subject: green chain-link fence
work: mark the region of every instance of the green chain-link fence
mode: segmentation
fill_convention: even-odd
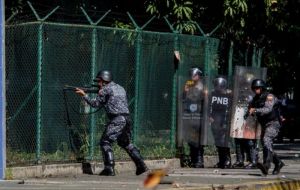
[[[98,142],[106,120],[104,112],[91,109],[82,102],[80,98],[71,91],[63,92],[64,85],[88,86],[92,84],[92,80],[99,69],[107,68],[111,70],[114,75],[114,80],[124,86],[127,91],[133,122],[133,139],[146,158],[174,157],[176,122],[176,104],[176,69],[174,62],[174,50],[178,49],[182,56],[180,68],[198,65],[207,71],[213,68],[208,67],[217,55],[218,39],[172,33],[159,33],[143,31],[121,30],[96,26],[60,24],[41,22],[6,25],[6,41],[7,95],[7,128],[8,164],[32,163],[38,161],[46,162],[61,161],[74,161],[78,159],[87,159],[91,160],[100,159]],[[115,147],[117,158],[126,159],[125,153]],[[71,124],[68,121],[66,108],[68,108]]]
[[[104,68],[112,70],[115,81],[125,87],[128,94],[128,98],[133,124],[133,141],[140,149],[145,159],[175,157],[176,138],[177,88],[178,84],[177,77],[191,67],[197,66],[203,69],[206,76],[211,77],[217,75],[221,69],[231,75],[234,65],[247,65],[251,52],[241,53],[240,47],[227,45],[214,38],[181,34],[173,28],[166,18],[165,19],[173,33],[167,33],[143,31],[143,27],[138,27],[132,17],[128,14],[137,30],[124,30],[106,27],[96,26],[103,17],[94,23],[83,10],[91,25],[80,25],[46,22],[45,20],[52,12],[44,18],[40,18],[33,9],[38,21],[6,25],[6,67],[7,97],[7,149],[8,165],[57,162],[67,162],[85,159],[90,160],[100,160],[99,142],[106,120],[104,111],[93,109],[83,103],[78,95],[71,91],[63,91],[64,85],[83,86],[90,86],[97,71]],[[115,146],[116,159],[128,159],[124,151]],[[252,65],[259,65],[260,57],[252,56]],[[175,50],[180,52],[180,59],[179,64],[174,57]]]

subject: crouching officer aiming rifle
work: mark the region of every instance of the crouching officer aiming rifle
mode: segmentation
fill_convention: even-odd
[[[87,90],[79,88],[75,88],[75,92],[83,98],[90,106],[99,108],[104,107],[105,110],[109,119],[103,134],[100,141],[100,145],[103,157],[104,165],[104,169],[100,173],[100,175],[111,176],[115,176],[114,164],[115,166],[114,156],[113,152],[112,145],[115,142],[126,151],[135,164],[136,166],[136,175],[139,175],[147,171],[148,169],[138,149],[130,142],[131,138],[131,121],[129,116],[129,112],[126,92],[124,88],[112,81],[113,78],[111,72],[107,70],[101,70],[93,81],[97,82],[100,88],[96,97],[95,98],[91,98],[87,96]]]
[[[271,166],[271,162],[273,162],[275,166],[273,170],[272,174],[275,175],[279,174],[281,169],[284,165],[284,164],[274,151],[273,146],[273,142],[279,131],[281,126],[279,120],[278,103],[278,99],[272,94],[266,91],[266,85],[264,81],[260,79],[255,79],[252,83],[251,87],[255,95],[249,107],[249,115],[255,114],[259,122],[262,126],[262,133],[261,139],[263,147],[263,163],[257,163],[257,166],[261,171],[264,175],[268,175],[268,172]]]

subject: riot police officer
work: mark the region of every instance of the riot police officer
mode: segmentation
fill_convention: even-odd
[[[261,138],[261,142],[263,146],[263,163],[257,163],[257,166],[261,171],[264,175],[267,175],[269,170],[271,166],[271,162],[273,162],[275,166],[272,174],[277,175],[280,171],[284,164],[275,153],[273,147],[273,142],[278,133],[281,126],[279,120],[278,101],[276,97],[272,94],[266,91],[266,85],[264,81],[260,79],[256,79],[252,81],[251,87],[255,94],[255,95],[249,106],[249,114],[255,114],[259,123],[261,124],[262,128]]]
[[[183,100],[184,108],[184,112],[189,115],[194,119],[191,119],[191,123],[186,123],[186,125],[191,125],[190,128],[193,128],[193,133],[198,133],[195,135],[196,139],[188,139],[188,144],[190,151],[190,155],[191,167],[198,168],[203,168],[204,166],[203,153],[204,155],[204,146],[200,144],[201,129],[202,125],[204,96],[204,86],[202,82],[201,75],[202,77],[202,72],[199,68],[195,67],[190,69],[189,72],[190,80],[187,81],[184,87],[184,91],[182,96]]]
[[[231,168],[231,161],[230,150],[228,140],[230,129],[228,124],[229,118],[230,109],[232,100],[231,99],[231,91],[227,87],[227,80],[221,76],[214,79],[213,84],[215,89],[211,93],[210,103],[209,118],[212,131],[214,138],[215,144],[217,149],[219,161],[214,167],[217,168]]]
[[[113,81],[112,73],[108,70],[101,70],[97,75],[94,81],[98,82],[100,89],[96,97],[92,98],[88,97],[85,92],[81,89],[77,88],[76,93],[83,97],[83,98],[90,106],[95,107],[104,107],[105,110],[109,119],[101,138],[100,143],[104,164],[104,169],[100,173],[100,175],[111,176],[115,175],[114,165],[115,165],[113,150],[112,145],[115,141],[121,147],[126,150],[128,154],[134,162],[136,166],[136,175],[139,175],[147,171],[148,169],[138,149],[130,142],[131,138],[131,123],[130,119],[126,92],[124,88],[118,84]]]

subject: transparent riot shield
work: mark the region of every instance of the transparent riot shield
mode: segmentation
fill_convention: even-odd
[[[207,117],[205,118],[207,127],[207,136],[211,136],[211,138],[208,138],[207,144],[216,146],[221,147],[229,147],[230,135],[230,122],[232,102],[233,95],[232,90],[229,86],[229,82],[227,77],[223,76],[218,76],[211,79],[209,87],[208,94],[208,100],[207,110]]]
[[[259,68],[240,66],[236,66],[235,68],[234,81],[232,110],[231,125],[230,136],[233,138],[256,139],[260,138],[261,131],[261,127],[258,123],[255,116],[250,115],[246,117],[246,113],[248,109],[248,105],[254,96],[254,92],[251,89],[251,84],[253,80],[258,78],[261,79],[266,80],[267,70],[266,68]]]
[[[204,132],[204,122],[203,118],[205,113],[204,111],[204,107],[207,96],[205,93],[205,87],[204,80],[201,76],[201,80],[196,82],[191,80],[187,71],[187,75],[180,75],[178,79],[179,88],[178,89],[178,116],[177,143],[179,147],[183,147],[185,143],[189,144],[195,147],[206,144],[205,139],[202,137]]]

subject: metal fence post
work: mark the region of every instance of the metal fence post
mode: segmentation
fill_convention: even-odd
[[[38,30],[38,49],[37,56],[38,54],[37,71],[37,118],[36,122],[37,126],[36,137],[36,160],[38,164],[42,161],[40,160],[41,148],[41,132],[42,128],[41,119],[41,108],[42,104],[41,100],[42,90],[42,74],[43,56],[43,52],[44,46],[43,42],[44,22],[47,18],[55,12],[59,7],[59,5],[55,8],[48,14],[43,18],[40,18],[40,17],[30,2],[27,2],[37,19],[40,23]]]
[[[171,146],[172,150],[175,150],[175,138],[176,132],[175,134],[177,123],[177,102],[178,84],[178,71],[177,67],[174,71],[173,77],[172,88],[172,107],[171,124],[171,131],[170,138]],[[175,51],[179,51],[179,42],[178,31],[176,31],[175,34],[174,45],[174,49]],[[179,60],[178,60],[179,62],[181,61]]]
[[[175,143],[175,137],[176,133],[175,133],[177,126],[177,104],[178,78],[178,70],[177,67],[174,71],[173,77],[172,88],[172,106],[171,123],[171,127],[170,138],[171,146],[172,150],[175,150],[176,146],[175,148],[176,141]],[[166,22],[170,28],[174,35],[174,51],[178,51],[180,53],[179,48],[180,50],[179,43],[179,31],[175,30],[171,23],[169,21],[166,16],[164,18]],[[179,60],[178,60],[179,62],[181,61]],[[180,69],[180,66],[179,67]]]
[[[6,102],[5,93],[6,89],[5,76],[5,29],[5,23],[4,4],[4,0],[0,0],[0,26],[1,30],[0,35],[0,82],[1,85],[0,96],[1,101],[0,102],[0,131],[0,180],[2,180],[5,178],[6,160]]]
[[[97,31],[96,27],[105,17],[111,10],[108,10],[98,21],[94,22],[92,20],[88,15],[86,11],[81,7],[80,7],[82,11],[91,25],[94,26],[92,32],[92,41],[91,60],[91,77],[90,79],[92,84],[94,77],[95,79],[96,72],[97,54],[96,52],[97,48]],[[95,131],[96,123],[95,116],[93,113],[91,116],[90,122],[91,121],[90,131],[90,135],[89,154],[89,159],[93,160],[94,156],[95,140]]]
[[[208,69],[210,69],[208,61],[208,43],[209,45],[208,39],[209,38],[205,37],[205,46],[204,53],[205,51],[204,55],[205,53],[204,64],[204,69],[205,67],[204,71],[204,75],[206,76],[209,76],[210,70]]]
[[[132,17],[128,11],[127,13],[128,15],[131,20],[136,28],[137,35],[135,53],[135,58],[136,56],[135,63],[136,66],[135,71],[135,86],[134,113],[134,117],[133,136],[133,142],[136,143],[137,139],[138,130],[139,116],[139,104],[138,106],[139,100],[139,88],[140,70],[140,65],[141,47],[142,38],[141,33],[142,29],[139,27]]]
[[[136,29],[135,30],[137,34],[136,44],[135,55],[136,59],[135,80],[135,89],[134,108],[134,117],[133,136],[133,142],[135,143],[137,139],[138,129],[138,123],[140,122],[139,113],[139,89],[140,89],[139,85],[140,73],[141,55],[142,39],[142,34],[141,36],[142,30],[156,17],[154,16],[147,22],[141,27],[140,28],[128,11],[127,14],[134,25]]]

